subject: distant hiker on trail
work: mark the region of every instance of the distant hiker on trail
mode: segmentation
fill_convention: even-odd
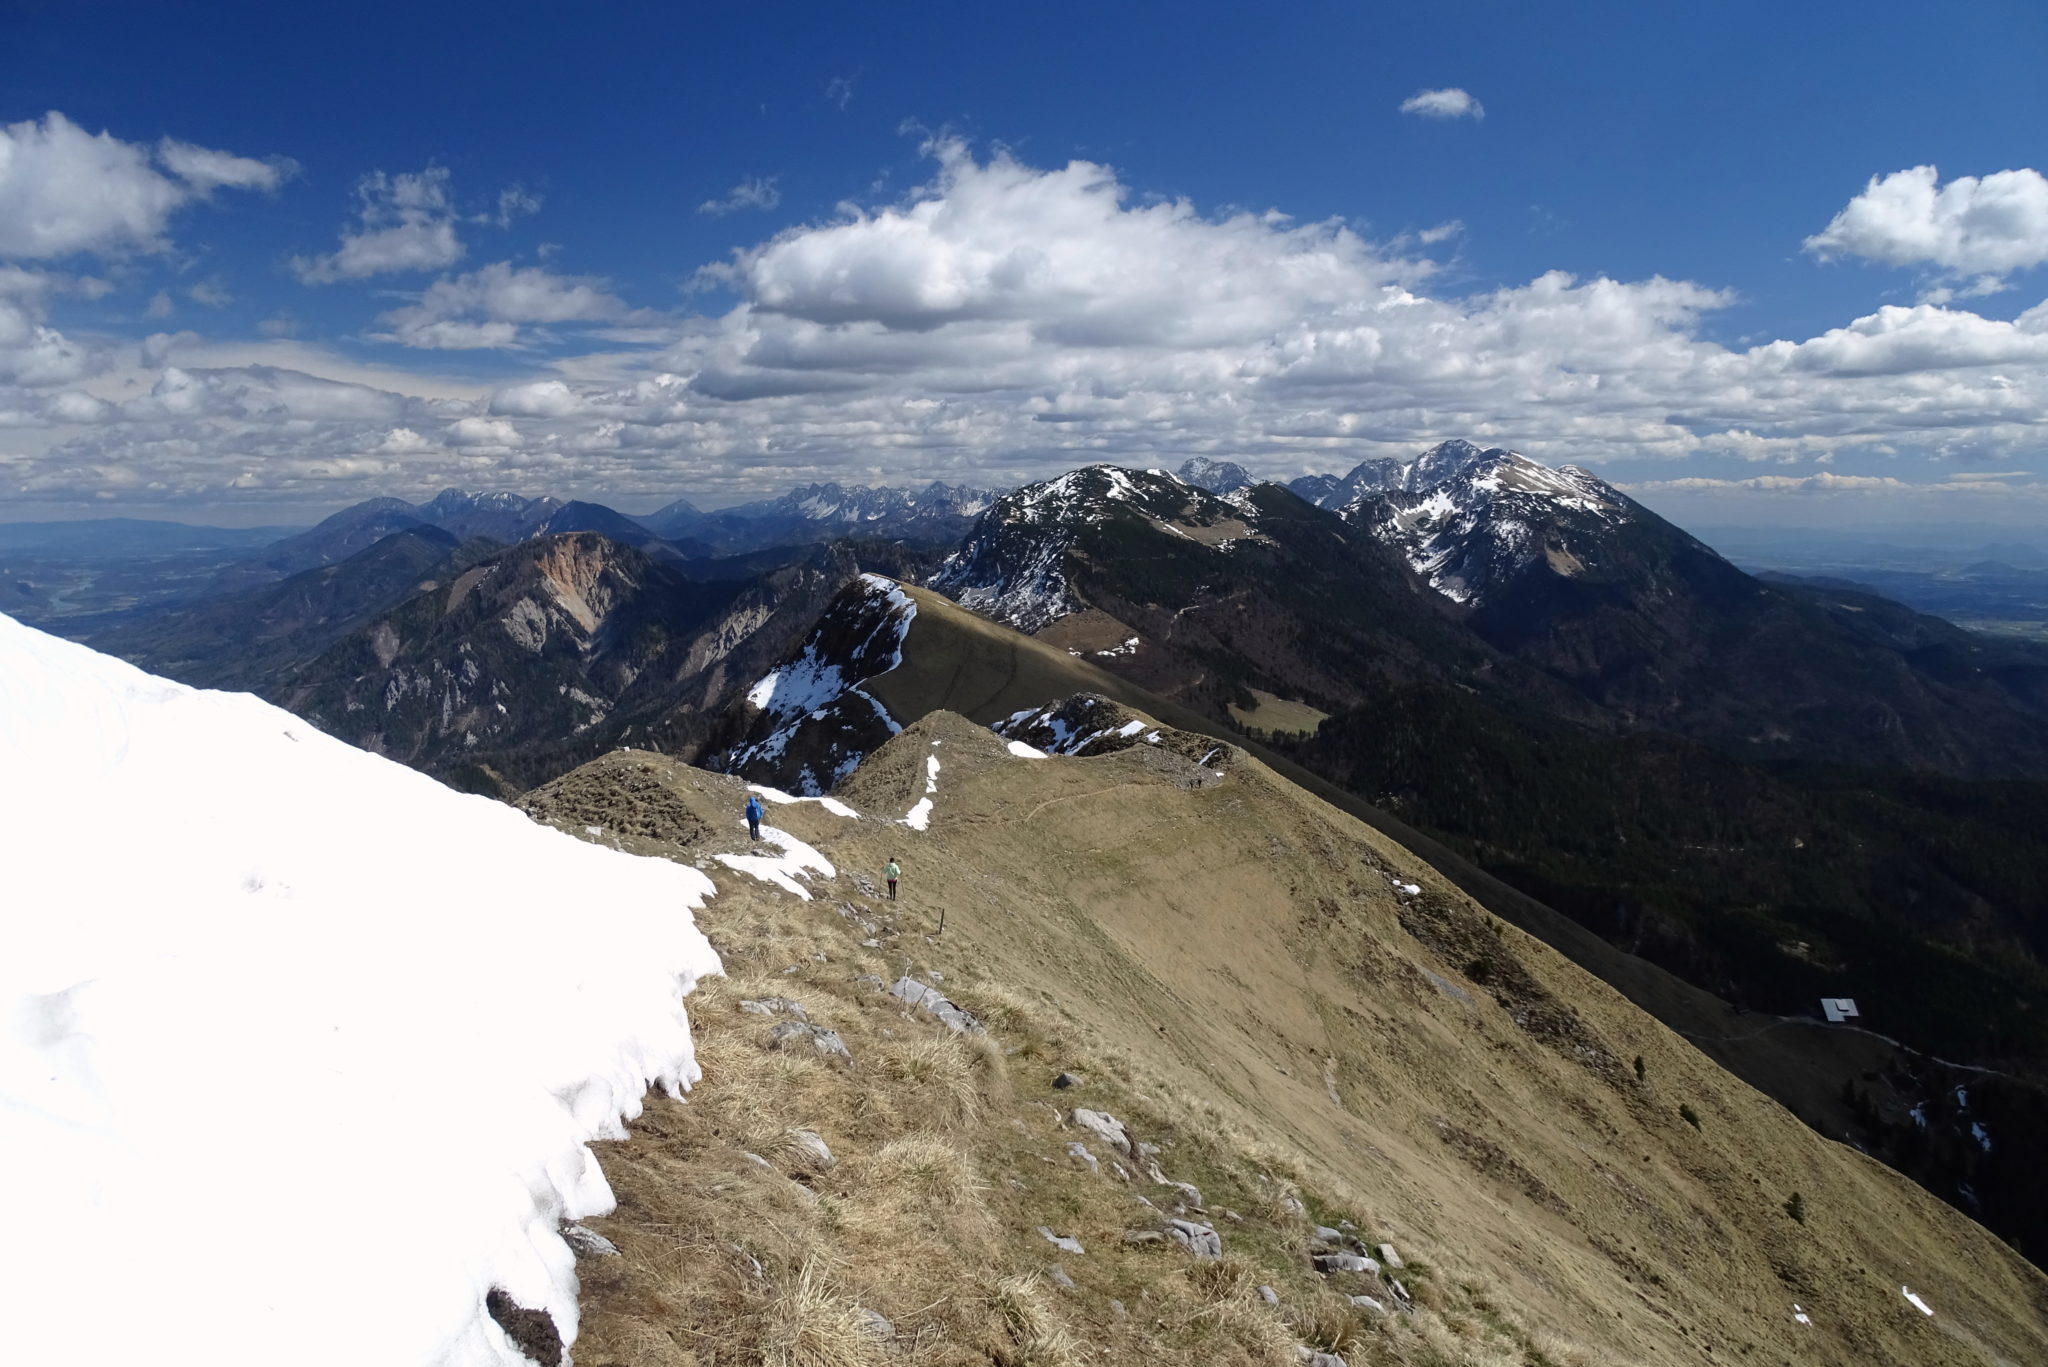
[[[744,809],[750,832],[751,839],[757,841],[761,839],[761,823],[764,813],[764,809],[758,797],[751,794]]]
[[[897,900],[898,881],[901,871],[899,865],[892,857],[885,866],[884,872],[888,889],[888,895],[891,900]]]

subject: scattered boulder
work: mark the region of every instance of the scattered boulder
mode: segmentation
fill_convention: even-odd
[[[1313,1227],[1311,1234],[1312,1243],[1334,1250],[1341,1250],[1347,1245],[1347,1238],[1343,1232],[1331,1227],[1318,1225]]]
[[[1065,1270],[1062,1265],[1055,1263],[1049,1267],[1046,1275],[1048,1280],[1057,1287],[1070,1291],[1076,1289],[1076,1285],[1072,1278]]]
[[[877,1311],[860,1306],[855,1313],[861,1322],[861,1331],[869,1337],[879,1341],[886,1341],[894,1338],[896,1332],[891,1322]]]
[[[1342,1273],[1375,1273],[1379,1270],[1378,1265],[1373,1259],[1350,1253],[1315,1254],[1313,1261],[1317,1271],[1326,1276]]]
[[[769,1038],[770,1047],[780,1049],[808,1044],[822,1057],[852,1063],[852,1057],[841,1036],[834,1030],[805,1023],[792,1021],[776,1025]]]
[[[836,1159],[823,1139],[816,1132],[805,1129],[795,1129],[788,1132],[792,1148],[821,1170],[836,1165]]]
[[[743,1000],[738,1004],[741,1012],[762,1015],[788,1014],[800,1020],[807,1020],[807,1009],[798,1002],[782,997],[772,997],[758,1000]]]
[[[1222,1257],[1222,1247],[1219,1233],[1211,1226],[1182,1219],[1173,1219],[1166,1233],[1197,1259],[1213,1259]]]
[[[1076,1239],[1059,1235],[1046,1226],[1039,1226],[1036,1231],[1044,1238],[1062,1251],[1078,1255],[1085,1255],[1085,1249]]]
[[[1297,1358],[1309,1367],[1348,1367],[1346,1361],[1341,1355],[1313,1350],[1305,1346],[1297,1346]]]
[[[1256,1289],[1262,1301],[1270,1306],[1279,1306],[1279,1299],[1277,1294],[1270,1285],[1261,1285]]]
[[[1086,1166],[1092,1174],[1099,1174],[1099,1162],[1083,1143],[1076,1141],[1067,1143],[1066,1151],[1076,1162]]]
[[[1198,1187],[1190,1183],[1174,1181],[1163,1183],[1180,1191],[1189,1208],[1197,1212],[1204,1212],[1203,1196]]]
[[[1385,1266],[1395,1269],[1401,1269],[1404,1265],[1393,1245],[1386,1243],[1381,1243],[1375,1250],[1380,1260]]]
[[[1384,1314],[1388,1313],[1385,1305],[1373,1297],[1365,1295],[1351,1295],[1348,1300],[1355,1307],[1368,1309],[1376,1313]]]
[[[1135,1155],[1136,1146],[1130,1133],[1122,1123],[1106,1113],[1084,1108],[1075,1108],[1071,1115],[1073,1123],[1096,1134],[1108,1145],[1127,1156]]]
[[[980,1022],[970,1013],[959,1007],[934,988],[905,975],[889,989],[890,993],[907,1005],[922,1007],[956,1033],[980,1032]]]
[[[1073,1073],[1063,1071],[1054,1078],[1051,1085],[1056,1089],[1063,1090],[1080,1084],[1083,1080],[1081,1076]]]
[[[564,1226],[561,1232],[565,1241],[578,1257],[620,1257],[620,1250],[608,1238],[580,1223],[571,1223]]]

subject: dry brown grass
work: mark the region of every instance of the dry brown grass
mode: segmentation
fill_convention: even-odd
[[[1731,1183],[1700,1138],[1637,1125],[1626,1098],[1588,1092],[1570,1063],[1530,1046],[1481,1001],[1466,1005],[1381,961],[1408,955],[1370,867],[1318,872],[1320,831],[1276,820],[1250,790],[1183,798],[1192,814],[1097,834],[1138,780],[1119,778],[1114,808],[1039,804],[1081,767],[1024,766],[1009,783],[1033,784],[1031,844],[1011,835],[1012,796],[978,807],[967,735],[948,735],[941,815],[907,886],[925,903],[896,908],[854,895],[846,877],[820,891],[856,902],[858,919],[736,879],[699,917],[734,976],[706,983],[688,1003],[706,1077],[683,1105],[655,1099],[627,1142],[599,1147],[622,1208],[599,1226],[626,1256],[584,1260],[583,1367],[730,1367],[761,1362],[971,1367],[1139,1362],[1167,1367],[1283,1367],[1300,1344],[1345,1354],[1352,1367],[1616,1367],[1643,1362],[1761,1361],[1722,1323],[1711,1359],[1700,1347],[1713,1307],[1674,1305],[1671,1318],[1641,1313],[1641,1294],[1510,1180],[1470,1167],[1427,1118],[1440,1112],[1540,1173],[1588,1222],[1674,1285],[1684,1282],[1639,1206],[1685,1230],[1704,1209],[1735,1242],[1716,1252],[1714,1276],[1744,1271],[1746,1169]],[[1167,1175],[1199,1186],[1228,1256],[1198,1264],[1173,1245],[1125,1245],[1125,1230],[1158,1228],[1182,1199],[1171,1189],[1109,1176],[1110,1154],[1066,1120],[1075,1104],[1112,1112],[1158,1149]],[[1377,1278],[1319,1278],[1308,1263],[1308,1224],[1344,1222],[1401,1248],[1417,1310],[1382,1315],[1350,1304],[1345,1289],[1394,1300]],[[854,978],[868,972],[885,983],[935,967],[947,993],[983,1019],[987,1034],[962,1038]],[[739,999],[793,998],[853,1051],[850,1067],[767,1044],[778,1019],[739,1012]],[[1553,964],[1541,972],[1617,1045],[1655,1055],[1660,1079],[1684,1075],[1682,1057]],[[1190,839],[1249,847],[1226,888],[1182,891]],[[880,822],[809,830],[789,824],[845,868],[877,863]],[[1791,1121],[1753,1116],[1692,1079],[1720,1134],[1791,1132]],[[820,1133],[840,1161],[817,1171],[789,1138],[798,1127]],[[1293,880],[1329,889],[1341,912],[1309,916]],[[1085,1243],[1085,1256],[1058,1252],[1035,1232],[1042,1224]],[[1590,1154],[1615,1164],[1615,1181],[1570,1178]],[[1087,1140],[1103,1167],[1093,1175],[1064,1152],[1070,1141]],[[972,819],[972,849],[945,846],[947,823]],[[1196,826],[1199,804],[1232,804],[1227,825]],[[887,1315],[895,1335],[878,1342],[860,1308]],[[884,926],[881,949],[861,948],[861,918]],[[1060,1070],[1085,1075],[1077,1091],[1050,1088]],[[941,939],[928,912],[943,903],[954,915]],[[1010,874],[985,877],[1014,837]],[[1058,869],[1044,865],[1049,840],[1065,852]],[[1888,1360],[1829,1353],[1816,1363]],[[1802,1167],[1799,1189],[1824,1185]]]
[[[1033,1274],[1013,1274],[998,1278],[986,1286],[982,1304],[1010,1350],[998,1359],[1016,1367],[1073,1367],[1081,1361],[1080,1341],[1055,1310],[1042,1279]]]
[[[873,1367],[885,1360],[884,1339],[862,1308],[812,1259],[805,1260],[792,1283],[770,1299],[762,1314],[761,1360],[765,1367]]]

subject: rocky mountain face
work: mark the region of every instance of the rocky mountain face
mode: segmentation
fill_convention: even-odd
[[[974,610],[1086,657],[1150,689],[1227,722],[1231,708],[1256,709],[1258,691],[1334,713],[1354,704],[1365,676],[1458,675],[1493,689],[1508,675],[1523,690],[1573,705],[1554,684],[1502,657],[1461,625],[1461,607],[1419,583],[1399,553],[1273,484],[1252,485],[1221,499],[1163,472],[1096,466],[1011,493],[999,500],[927,583]]]
[[[756,580],[695,581],[668,565],[590,531],[542,537],[499,552],[447,579],[432,581],[337,642],[300,670],[278,699],[331,733],[464,786],[511,793],[624,742],[692,755],[741,688],[800,639],[832,593],[854,572],[850,561],[825,551]]]
[[[845,779],[865,757],[903,727],[866,685],[901,664],[904,641],[918,610],[914,602],[895,582],[868,573],[848,582],[826,606],[798,652],[769,670],[746,689],[739,733],[712,762],[714,767],[802,795],[824,795]]]
[[[1204,457],[1194,457],[1184,462],[1176,473],[1182,482],[1220,496],[1230,494],[1247,487],[1255,482],[1242,466],[1226,461],[1218,461]]]

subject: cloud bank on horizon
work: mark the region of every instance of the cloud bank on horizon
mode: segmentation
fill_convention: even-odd
[[[632,285],[505,258],[471,266],[474,243],[542,205],[516,185],[467,210],[447,169],[363,174],[338,237],[281,263],[279,290],[361,289],[367,316],[348,345],[64,330],[52,321],[66,301],[123,289],[139,257],[175,257],[174,221],[204,202],[218,212],[254,212],[298,170],[293,160],[91,133],[55,113],[0,128],[0,499],[49,502],[217,503],[238,498],[312,506],[449,485],[752,495],[810,478],[1020,481],[1091,460],[1162,465],[1196,454],[1226,457],[1273,476],[1340,468],[1456,435],[1578,464],[1715,459],[1828,467],[1911,454],[1974,467],[2038,451],[2048,416],[2048,301],[1996,319],[1958,302],[2020,287],[2024,273],[2048,261],[2048,180],[2029,168],[1941,182],[1931,165],[1880,175],[1803,245],[1811,258],[1912,268],[1923,276],[1918,303],[1886,305],[1809,337],[1728,345],[1706,335],[1733,290],[1659,275],[1628,281],[1549,270],[1517,286],[1460,290],[1457,226],[1375,240],[1343,221],[1299,222],[1278,211],[1221,210],[1144,194],[1095,161],[1043,167],[945,135],[927,141],[928,178],[907,193],[787,227],[714,263],[674,262],[684,293],[634,304]],[[2015,477],[1905,481],[1888,474],[1829,469],[1733,480],[1676,474],[1641,488],[2044,496],[2048,486]],[[499,358],[498,379],[453,385],[410,358],[453,353]],[[701,212],[771,211],[783,194],[771,177],[747,179]],[[1481,117],[1464,90],[1428,90],[1401,107],[1434,118]]]

